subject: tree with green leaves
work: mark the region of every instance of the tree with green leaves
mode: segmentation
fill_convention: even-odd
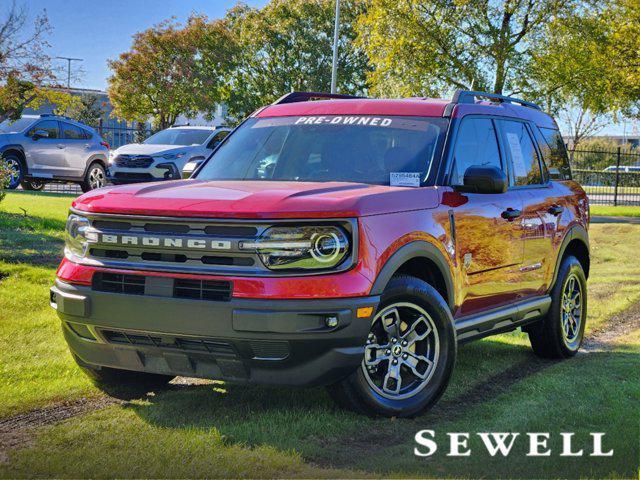
[[[120,55],[118,59],[108,62],[114,74],[109,78],[108,95],[114,107],[114,116],[131,121],[144,121],[151,118],[157,128],[165,128],[173,124],[180,115],[190,116],[199,113],[212,115],[216,104],[221,101],[224,83],[224,75],[232,68],[235,56],[235,43],[224,21],[209,21],[205,16],[191,16],[184,27],[173,20],[167,21],[134,35],[131,50]]]
[[[19,119],[25,107],[37,108],[46,102],[56,105],[58,109],[64,112],[76,102],[68,93],[50,87],[55,84],[55,76],[50,65],[50,58],[46,52],[48,47],[47,38],[51,31],[46,12],[31,19],[26,5],[19,4],[14,0],[5,11],[0,12],[0,122],[6,119]]]
[[[548,22],[571,12],[576,2],[571,0],[372,0],[368,10],[358,23],[358,43],[368,54],[375,68],[369,76],[374,93],[385,96],[433,96],[442,95],[453,88],[481,90],[497,93],[517,93],[528,87],[526,81],[532,57]]]
[[[545,34],[537,52],[533,56],[531,77],[539,98],[548,110],[556,113],[566,126],[571,136],[571,143],[576,146],[599,131],[613,120],[621,112],[627,115],[637,116],[640,110],[640,0],[613,0],[584,5],[574,10],[571,15],[554,18],[546,27]]]
[[[230,71],[226,92],[226,99],[230,116],[241,119],[257,108],[273,101],[284,94],[295,90],[316,91],[329,91],[331,82],[332,54],[335,0],[272,0],[263,8],[251,8],[241,3],[227,13],[226,19],[239,44],[237,68]],[[364,49],[353,44],[356,37],[355,24],[359,16],[366,11],[366,2],[362,0],[341,0],[341,7],[337,88],[340,93],[357,94],[365,93],[367,88],[367,74],[370,68]]]
[[[66,113],[68,116],[80,122],[90,126],[97,127],[103,114],[103,110],[99,102],[99,97],[94,94],[83,94],[78,97],[79,100],[76,106]]]

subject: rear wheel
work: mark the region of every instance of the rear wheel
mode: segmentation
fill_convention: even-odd
[[[43,189],[46,184],[46,182],[42,180],[36,179],[31,179],[29,180],[24,180],[20,183],[21,187],[25,190],[32,191],[39,191],[43,190]]]
[[[105,168],[98,162],[93,162],[87,170],[84,181],[80,185],[83,192],[87,192],[94,189],[100,188],[105,186],[107,181]]]
[[[574,256],[567,256],[562,262],[555,285],[551,292],[552,302],[548,313],[544,319],[539,323],[529,326],[527,330],[534,353],[540,357],[557,359],[568,358],[574,356],[582,344],[586,322],[587,306],[587,292],[586,277],[581,264]]]
[[[370,415],[409,417],[422,413],[437,401],[446,388],[452,372],[456,355],[456,340],[452,317],[445,301],[436,290],[424,281],[408,276],[395,276],[390,282],[383,295],[381,303],[372,323],[361,366],[346,379],[328,388],[330,395],[342,406]]]
[[[20,158],[16,154],[10,153],[3,156],[3,161],[7,166],[9,170],[10,174],[9,180],[8,189],[15,189],[19,186],[23,179],[25,173],[23,164]]]

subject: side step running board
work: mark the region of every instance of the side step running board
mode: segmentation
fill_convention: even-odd
[[[492,335],[509,331],[533,321],[545,315],[548,311],[551,304],[551,299],[549,295],[532,299],[497,309],[469,316],[461,317],[455,321],[455,325],[457,333],[458,342],[462,343]]]

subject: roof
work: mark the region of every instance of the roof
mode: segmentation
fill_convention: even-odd
[[[401,116],[438,117],[448,116],[445,112],[452,101],[443,99],[418,98],[398,99],[340,99],[305,101],[270,105],[254,114],[257,117],[311,116],[320,115],[378,115]],[[499,103],[487,101],[477,101],[473,103],[456,103],[451,111],[451,118],[460,118],[464,116],[473,114],[509,117],[532,121],[541,127],[558,129],[555,121],[547,114],[539,110],[525,106],[508,103]]]

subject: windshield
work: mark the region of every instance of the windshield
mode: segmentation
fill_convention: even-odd
[[[12,121],[8,119],[0,123],[0,131],[4,133],[18,133],[23,131],[33,123],[37,119],[33,118],[21,118],[15,121]]]
[[[355,116],[322,116],[251,118],[223,143],[198,174],[196,178],[207,180],[273,180],[296,181],[337,181],[387,185],[401,185],[403,180],[413,186],[419,185],[426,177],[433,159],[440,150],[447,120],[442,118]]]
[[[163,130],[155,134],[143,141],[144,144],[161,145],[173,145],[182,146],[199,145],[203,144],[212,133],[210,130],[196,129],[175,128]]]

